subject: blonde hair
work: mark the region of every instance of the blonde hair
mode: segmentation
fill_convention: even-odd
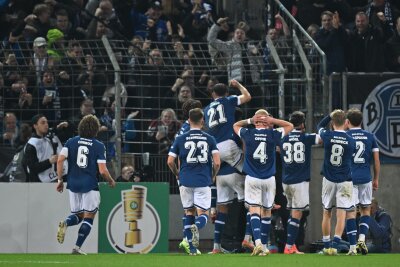
[[[343,110],[339,109],[335,109],[335,110],[331,112],[330,116],[334,125],[339,127],[344,125],[346,120],[346,114]]]
[[[264,115],[269,116],[270,115],[267,110],[263,109],[260,109],[256,111],[255,114],[256,115]]]

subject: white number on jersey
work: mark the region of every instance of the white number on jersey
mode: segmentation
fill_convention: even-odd
[[[211,128],[212,128],[220,124],[227,122],[227,119],[224,113],[224,108],[222,104],[220,104],[215,108],[210,108],[207,113],[208,117],[209,115],[208,127]],[[217,119],[215,119],[216,112],[218,112],[219,118]]]
[[[301,163],[305,162],[305,147],[304,143],[300,142],[296,142],[293,144],[289,143],[285,143],[283,144],[283,148],[286,152],[286,154],[284,157],[284,161],[289,164],[293,162],[293,161],[297,163]]]
[[[207,163],[208,161],[208,143],[204,141],[201,141],[197,142],[197,144],[193,141],[189,141],[184,143],[185,149],[189,149],[189,152],[186,159],[187,163],[199,163],[197,162],[203,163]],[[196,149],[200,149],[200,155],[195,155]]]
[[[344,152],[344,150],[343,146],[336,144],[335,143],[332,147],[330,159],[331,164],[334,166],[340,166],[342,163],[342,156]]]
[[[253,154],[253,158],[256,159],[260,160],[260,163],[265,164],[268,157],[266,153],[266,146],[267,146],[266,142],[260,142],[260,143],[256,149]]]
[[[356,147],[357,151],[354,157],[354,163],[359,163],[357,164],[365,163],[365,159],[362,157],[365,151],[365,144],[361,141],[356,141]]]
[[[86,168],[88,165],[88,159],[87,155],[89,154],[89,150],[88,147],[84,146],[80,146],[78,147],[77,160],[76,164],[77,162],[78,167],[82,168]]]

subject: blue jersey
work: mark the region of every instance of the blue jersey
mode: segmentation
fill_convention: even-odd
[[[179,179],[180,185],[188,187],[201,187],[210,186],[212,183],[211,179],[212,175],[212,153],[218,153],[215,138],[204,132],[199,129],[191,129],[191,130],[177,137],[170,149],[169,155],[175,157],[179,156],[180,164]]]
[[[232,167],[232,166],[225,162],[221,162],[221,166],[219,171],[218,172],[217,176],[224,175],[228,175],[238,172],[236,168]]]
[[[204,110],[204,115],[205,123],[207,131],[210,135],[214,136],[218,144],[226,140],[233,139],[234,134],[233,129],[233,125],[235,122],[235,111],[236,107],[240,104],[238,96],[230,96],[228,97],[223,97],[216,99],[207,106]]]
[[[286,184],[294,184],[299,183],[310,180],[311,148],[318,141],[317,134],[309,134],[296,130],[294,130],[287,135],[283,137],[280,145],[283,175],[282,176],[282,182]]]
[[[355,140],[344,131],[332,131],[321,128],[319,131],[320,136],[323,141],[324,145],[324,150],[323,175],[330,181],[336,183],[347,181],[351,181],[351,173],[352,157],[355,150]]]
[[[363,130],[359,128],[354,128],[347,131],[350,136],[352,136],[356,143],[356,151],[353,158],[352,170],[352,178],[353,184],[362,184],[370,182],[372,179],[371,175],[370,166],[373,156],[373,152],[379,151],[379,149],[374,135],[367,131]]]
[[[245,159],[244,163],[243,170],[247,175],[257,178],[264,179],[270,178],[270,177],[275,175],[276,172],[275,161],[276,156],[275,155],[276,148],[279,144],[283,133],[275,129],[259,129],[255,128],[251,129],[245,128],[241,128],[239,132],[240,136],[244,143],[245,147]]]
[[[186,120],[182,125],[180,129],[177,134],[177,136],[182,135],[184,133],[188,132],[190,129],[190,125],[188,121]]]
[[[78,193],[85,193],[94,190],[98,190],[98,182],[97,178],[98,168],[98,163],[106,163],[105,145],[96,139],[88,139],[77,136],[68,140],[64,146],[63,151],[67,150],[68,169],[67,180],[67,188],[73,192]]]

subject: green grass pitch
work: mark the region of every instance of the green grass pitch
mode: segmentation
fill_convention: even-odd
[[[90,254],[86,256],[62,254],[0,254],[0,266],[14,267],[17,266],[61,266],[106,267],[121,266],[150,267],[154,266],[167,267],[213,267],[211,266],[224,267],[270,266],[277,267],[339,267],[396,267],[400,266],[400,254],[374,254],[351,256],[340,255],[338,256],[325,256],[316,254],[294,255],[273,254],[263,257],[246,254],[205,255],[193,256],[182,254],[164,253],[166,254],[149,254],[145,255],[131,254],[127,255],[115,254]]]

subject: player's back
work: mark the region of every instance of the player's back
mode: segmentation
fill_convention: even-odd
[[[316,144],[317,138],[317,134],[308,134],[297,130],[294,130],[287,135],[283,137],[280,145],[281,151],[282,169],[283,171],[282,182],[286,184],[292,184],[299,183],[305,181],[309,181],[310,177],[311,153],[312,145]]]
[[[238,105],[239,98],[236,96],[231,96],[227,97],[223,97],[216,99],[207,106],[204,110],[204,116],[206,128],[208,133],[214,137],[218,143],[222,142],[229,139],[233,139],[233,129],[232,127],[235,122],[235,109]]]
[[[374,151],[379,151],[379,149],[375,138],[373,134],[360,128],[348,129],[347,133],[355,140],[356,146],[356,151],[353,158],[352,171],[352,179],[354,184],[368,183],[372,179],[371,175],[370,166]]]
[[[180,184],[189,187],[203,187],[211,185],[212,169],[212,153],[218,150],[216,147],[216,142],[214,138],[205,132],[198,129],[191,129],[191,130],[181,135],[176,138],[170,152],[178,156],[180,161],[180,167],[179,178]]]
[[[327,130],[323,131],[320,131],[320,136],[323,141],[324,145],[324,152],[323,175],[330,181],[338,183],[338,182],[351,181],[351,172],[352,156],[355,151],[355,142],[353,138],[344,131],[334,131]]]
[[[245,160],[243,168],[243,171],[250,176],[257,178],[264,179],[274,176],[276,172],[275,161],[276,155],[275,157],[276,146],[279,145],[282,133],[274,129],[256,129],[240,128],[240,135],[245,145]]]
[[[74,192],[82,192],[82,193],[98,189],[98,182],[97,178],[98,168],[98,163],[106,163],[104,144],[95,139],[88,139],[77,136],[70,139],[66,142],[65,146],[68,150],[68,165],[69,167],[67,177],[67,188]]]

